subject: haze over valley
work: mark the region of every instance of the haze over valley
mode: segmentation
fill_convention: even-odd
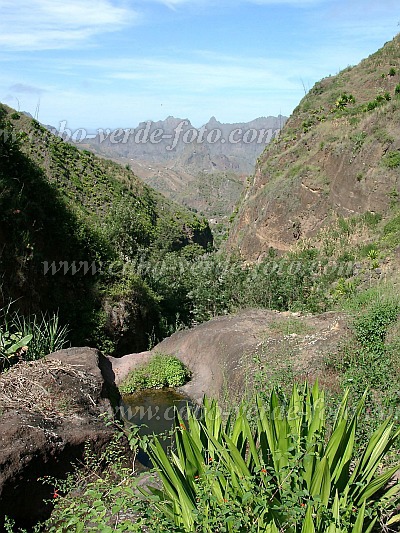
[[[203,213],[214,221],[227,220],[235,208],[243,189],[246,178],[253,172],[256,160],[267,144],[277,137],[288,117],[264,117],[245,123],[222,124],[213,117],[200,128],[194,128],[188,119],[169,117],[163,121],[141,123],[135,128],[127,129],[118,138],[102,132],[91,139],[86,139],[77,143],[78,147],[87,148],[99,155],[110,158],[130,167],[136,175],[168,197],[190,208]],[[152,136],[158,132],[159,137],[152,143]]]

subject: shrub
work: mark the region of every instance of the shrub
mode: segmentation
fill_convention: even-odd
[[[400,214],[396,216],[385,225],[383,231],[385,236],[396,233],[400,233]]]
[[[367,105],[366,109],[369,111],[370,111],[376,108],[377,106],[378,108],[378,102],[376,101],[371,101],[367,103]]]
[[[341,95],[335,103],[336,108],[339,109],[343,109],[349,104],[353,104],[355,103],[355,99],[353,95],[352,94],[348,94],[345,92],[341,94]]]
[[[392,380],[399,362],[397,352],[386,343],[386,338],[389,328],[396,323],[399,315],[400,307],[398,300],[385,299],[370,306],[368,310],[354,320],[353,327],[355,339],[344,344],[338,354],[331,357],[327,362],[328,366],[332,367],[340,373],[342,386],[349,387],[353,399],[361,398],[367,386],[370,390],[369,397],[369,415],[362,423],[361,432],[370,433],[376,426],[378,421],[382,420],[382,414],[388,408],[398,408],[400,401],[396,380]]]
[[[385,92],[384,94],[378,94],[375,99],[375,100],[368,102],[364,108],[364,110],[370,111],[378,107],[391,100],[391,96],[389,92]]]
[[[180,360],[175,357],[159,354],[153,357],[148,363],[133,370],[119,388],[122,394],[131,394],[137,391],[145,389],[169,387],[178,387],[184,384],[190,378],[190,372]]]
[[[387,331],[389,326],[396,321],[400,310],[398,303],[388,301],[376,304],[369,312],[355,320],[353,327],[355,331],[357,339],[364,348],[371,352],[377,353],[382,351],[386,336]]]

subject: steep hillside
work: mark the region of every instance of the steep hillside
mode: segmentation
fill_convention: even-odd
[[[1,309],[11,298],[25,312],[60,310],[61,319],[71,325],[73,343],[94,343],[110,349],[133,349],[146,347],[149,335],[157,331],[160,319],[159,297],[149,289],[134,269],[126,268],[140,256],[156,258],[194,242],[206,248],[213,241],[207,222],[173,203],[145,185],[129,170],[109,161],[97,158],[91,152],[81,151],[57,138],[37,122],[4,106],[0,106],[0,227]]]
[[[391,42],[356,66],[347,68],[335,76],[330,76],[318,82],[299,104],[286,124],[279,138],[271,143],[257,161],[256,170],[244,195],[230,234],[229,245],[230,249],[239,249],[244,258],[254,260],[265,254],[271,247],[282,251],[291,249],[297,241],[316,235],[320,229],[328,226],[339,217],[350,218],[366,212],[374,212],[390,218],[396,215],[400,188],[400,36],[396,36]]]

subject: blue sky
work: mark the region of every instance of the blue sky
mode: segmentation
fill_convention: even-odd
[[[0,0],[0,101],[34,114],[40,101],[39,121],[56,126],[66,120],[70,128],[111,128],[136,126],[140,121],[163,119],[170,115],[190,119],[195,126],[203,125],[213,114],[222,122],[248,121],[259,116],[290,114],[304,94],[304,85],[308,90],[318,80],[362,59],[375,51],[399,32],[400,8],[397,0],[230,0]]]

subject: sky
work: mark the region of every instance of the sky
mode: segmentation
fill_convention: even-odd
[[[246,122],[260,116],[289,115],[304,95],[318,80],[357,63],[382,46],[399,32],[400,11],[399,0],[189,0],[0,0],[0,101],[20,110],[36,115],[42,123],[56,126],[65,121],[70,129],[127,128],[148,120],[162,120],[171,115],[182,119],[187,118],[198,128],[214,115],[220,122]]]

